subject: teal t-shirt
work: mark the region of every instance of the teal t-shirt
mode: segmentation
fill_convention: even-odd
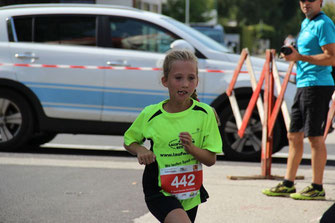
[[[222,142],[216,119],[212,108],[208,105],[194,100],[191,107],[184,111],[176,113],[168,113],[163,108],[163,104],[167,102],[166,100],[156,104],[147,106],[140,114],[131,126],[126,132],[124,136],[124,141],[127,146],[135,142],[142,145],[146,138],[151,141],[152,148],[150,148],[156,156],[156,160],[158,165],[158,173],[163,168],[178,166],[194,165],[200,163],[194,157],[186,152],[179,141],[179,132],[188,132],[191,134],[194,145],[202,149],[206,149],[215,153],[222,153]],[[192,198],[180,201],[186,211],[196,206],[201,203],[199,192],[198,195]],[[158,186],[159,188],[161,185],[160,174],[158,174]],[[164,195],[169,196],[170,194],[162,190],[161,191]]]
[[[311,20],[306,18],[302,23],[300,33],[297,41],[297,45],[299,53],[303,55],[315,55],[323,53],[321,46],[323,46],[331,43],[335,43],[335,28],[334,24],[330,18],[326,16],[323,12],[319,12],[321,13]],[[297,83],[297,87],[320,86],[333,86],[334,82],[331,75],[332,67],[330,66],[322,66],[316,65],[306,62],[301,61],[297,61],[297,74],[296,79]]]

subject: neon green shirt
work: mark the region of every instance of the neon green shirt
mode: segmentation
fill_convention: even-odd
[[[206,104],[193,100],[193,103],[191,107],[184,111],[176,113],[169,113],[164,110],[163,105],[169,100],[165,100],[157,104],[147,106],[140,114],[131,126],[126,132],[124,136],[124,141],[127,146],[135,142],[142,145],[146,138],[151,140],[151,149],[155,155],[159,170],[167,167],[191,165],[200,163],[193,156],[187,153],[179,142],[179,132],[188,132],[191,134],[194,145],[200,148],[209,150],[215,153],[222,153],[222,143],[216,119],[212,107]],[[185,210],[191,209],[201,203],[199,192],[196,197],[184,200],[180,200]],[[160,177],[158,173],[158,187],[161,187]],[[162,190],[160,191],[169,197],[170,194]]]

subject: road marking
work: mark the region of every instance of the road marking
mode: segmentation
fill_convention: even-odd
[[[274,158],[286,158],[288,157],[288,153],[282,153],[278,152],[274,154],[271,156]],[[306,159],[311,159],[311,154],[303,154],[303,157],[301,158]],[[327,160],[335,160],[335,155],[327,155]]]
[[[116,161],[86,160],[64,159],[60,159],[38,158],[30,158],[24,157],[26,158],[12,157],[0,157],[0,165],[11,165],[34,166],[42,166],[63,167],[67,167],[90,168],[99,168],[120,169],[143,170],[145,166],[139,164],[134,159],[134,162]]]
[[[148,213],[133,220],[134,223],[145,223],[154,222],[158,222],[153,215],[149,212]]]
[[[76,149],[80,149],[97,150],[108,150],[126,151],[123,147],[119,146],[111,146],[93,145],[89,145],[71,144],[60,144],[52,143],[48,143],[40,146],[42,147],[51,148]]]
[[[119,146],[110,146],[94,145],[90,145],[70,144],[62,144],[52,143],[48,143],[43,145],[40,147],[50,148],[69,149],[79,149],[98,150],[104,150],[109,151],[107,150],[114,151],[126,151],[123,147]],[[278,152],[274,154],[273,153],[272,158],[286,158],[288,157],[288,153],[282,152],[284,153]],[[312,157],[312,155],[307,153],[304,153],[302,158],[305,159],[311,159]],[[329,155],[328,153],[327,158],[327,160],[335,160],[335,155]],[[217,154],[220,155],[224,155],[222,152],[221,154]]]
[[[50,148],[69,149],[79,149],[96,150],[115,151],[127,151],[121,146],[113,146],[95,145],[91,145],[71,144],[62,144],[52,143],[48,143],[43,145],[40,147]],[[288,157],[288,153],[284,152],[278,152],[274,154],[271,156],[274,158],[286,158]],[[311,154],[307,153],[304,153],[303,155],[303,159],[311,159]],[[335,160],[335,155],[329,155],[328,153],[327,158],[327,160]],[[220,155],[224,155],[222,152],[221,154],[217,154]]]

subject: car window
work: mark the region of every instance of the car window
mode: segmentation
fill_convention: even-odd
[[[160,53],[164,53],[170,49],[170,44],[175,40],[179,39],[176,35],[161,28],[153,24],[148,23],[143,21],[129,18],[119,17],[110,17],[109,22],[110,22],[109,26],[110,28],[112,47],[115,48],[136,50],[143,51],[155,52]]]
[[[223,44],[224,42],[224,34],[222,30],[208,27],[196,27],[192,26],[192,28],[194,28],[199,31],[213,39],[218,42]]]
[[[96,16],[55,16],[53,17],[39,17],[35,18],[35,35],[34,42],[43,42],[53,44],[60,44],[81,45],[96,46]]]
[[[171,18],[165,17],[163,19],[173,25],[187,33],[192,36],[203,44],[207,47],[213,50],[223,52],[230,52],[228,48],[225,47],[219,43],[195,29],[184,24],[178,21]]]
[[[14,23],[17,37],[17,40],[20,42],[32,42],[32,19],[31,17],[25,18],[24,17],[22,18],[19,17],[14,19]]]
[[[81,16],[59,15],[55,15],[51,16],[21,17],[14,17],[14,21],[17,38],[19,42],[35,42],[51,44],[81,45],[92,46],[96,46],[96,16]]]

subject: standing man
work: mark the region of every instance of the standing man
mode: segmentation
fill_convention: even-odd
[[[326,146],[323,139],[323,135],[331,96],[334,91],[334,82],[331,75],[331,66],[335,66],[335,27],[333,22],[321,10],[323,0],[300,0],[300,8],[306,17],[302,22],[299,36],[297,40],[298,51],[289,45],[293,52],[288,55],[281,55],[288,61],[296,61],[297,71],[296,82],[297,80],[297,90],[291,112],[291,123],[288,135],[289,147],[289,153],[287,161],[287,168],[284,181],[280,183],[275,187],[263,190],[263,194],[270,196],[289,196],[294,199],[311,200],[316,200],[325,199],[325,192],[323,188],[323,176],[327,158]],[[312,152],[312,184],[304,189],[300,192],[296,193],[294,182],[303,153],[303,141],[304,137],[308,137]]]

